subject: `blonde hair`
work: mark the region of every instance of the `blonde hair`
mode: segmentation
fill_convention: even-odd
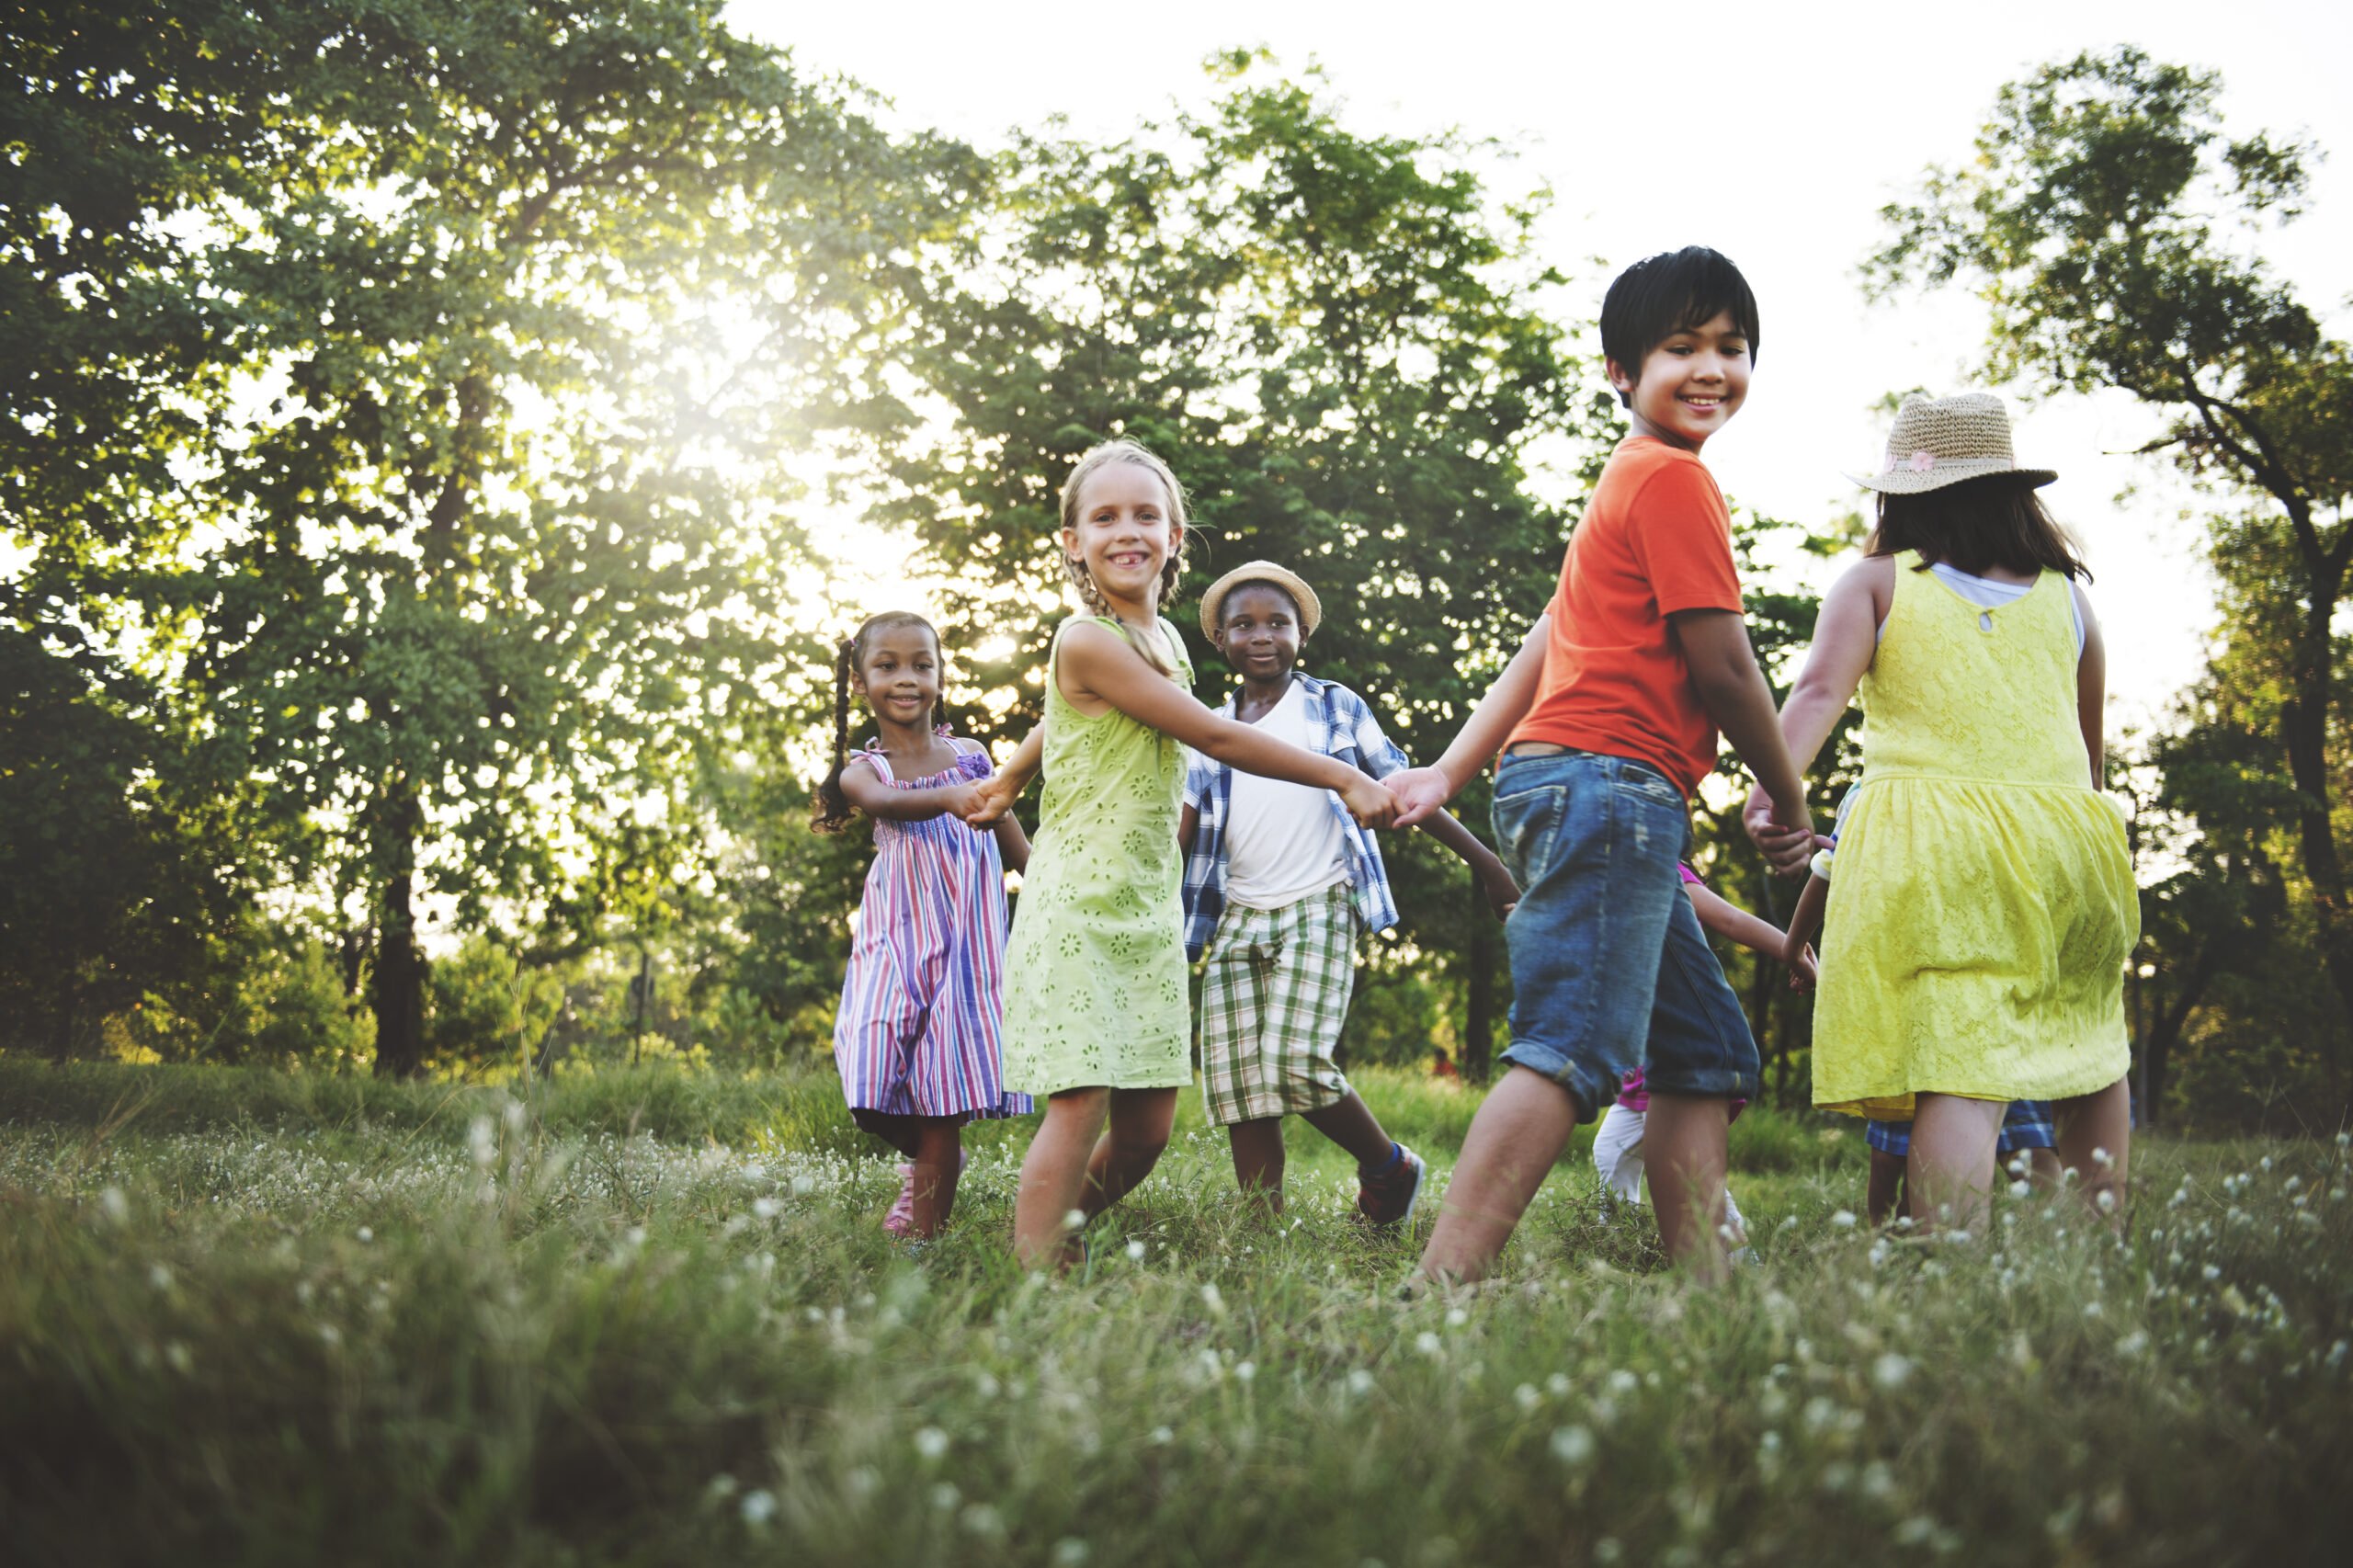
[[[1186,545],[1189,537],[1184,490],[1166,462],[1131,437],[1120,437],[1096,445],[1078,460],[1060,492],[1061,528],[1075,532],[1080,494],[1086,478],[1113,462],[1130,462],[1144,468],[1160,481],[1168,497],[1170,520],[1176,530],[1176,542],[1161,573],[1159,600],[1166,605],[1184,572]],[[1085,562],[1059,542],[1065,571],[1090,613],[1109,618],[1113,612],[1093,580]],[[1163,657],[1157,646],[1139,642],[1134,645],[1148,663],[1166,676],[1177,673]]]

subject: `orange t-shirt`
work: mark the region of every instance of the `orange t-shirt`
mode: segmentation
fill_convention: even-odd
[[[1680,610],[1743,610],[1725,502],[1699,455],[1644,435],[1623,440],[1608,462],[1565,551],[1558,591],[1550,605],[1549,638],[1540,695],[1509,740],[1544,742],[1643,762],[1660,771],[1688,796],[1716,764],[1717,731],[1699,703],[1666,617]]]

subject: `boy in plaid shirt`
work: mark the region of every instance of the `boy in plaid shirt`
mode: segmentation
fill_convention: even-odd
[[[1196,754],[1189,767],[1179,834],[1188,851],[1183,888],[1188,958],[1208,957],[1200,1016],[1204,1099],[1210,1121],[1228,1128],[1239,1187],[1279,1213],[1284,1164],[1281,1117],[1296,1113],[1358,1161],[1360,1217],[1378,1227],[1410,1220],[1423,1178],[1423,1161],[1390,1138],[1339,1070],[1334,1055],[1353,989],[1355,937],[1395,925],[1397,915],[1378,846],[1329,792],[1243,774]],[[1354,691],[1294,671],[1301,646],[1320,622],[1320,604],[1307,584],[1280,566],[1255,561],[1226,574],[1202,597],[1201,627],[1243,681],[1220,712],[1381,778],[1411,766]],[[1440,813],[1427,829],[1470,864],[1499,916],[1518,895],[1500,860],[1456,821]]]

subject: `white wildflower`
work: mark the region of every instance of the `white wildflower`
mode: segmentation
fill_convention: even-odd
[[[101,1212],[108,1221],[119,1226],[129,1219],[129,1205],[126,1198],[119,1187],[109,1185],[103,1189],[98,1200]]]
[[[919,1456],[928,1461],[937,1460],[946,1454],[950,1445],[949,1435],[938,1427],[926,1426],[915,1433],[914,1443]]]
[[[1065,1537],[1057,1541],[1053,1547],[1051,1560],[1055,1568],[1078,1568],[1089,1559],[1089,1545],[1085,1540],[1074,1537]]]
[[[1436,1333],[1425,1331],[1417,1335],[1415,1342],[1416,1349],[1425,1355],[1437,1356],[1442,1352],[1442,1342]]]
[[[1370,1370],[1361,1368],[1350,1369],[1343,1383],[1347,1394],[1356,1397],[1360,1397],[1369,1393],[1374,1389],[1376,1381]]]
[[[1148,1250],[1147,1245],[1142,1239],[1131,1239],[1126,1244],[1126,1252],[1129,1258],[1132,1261],[1140,1263],[1145,1259]],[[1083,1552],[1084,1543],[1080,1542]]]
[[[780,1211],[781,1205],[772,1197],[764,1196],[755,1199],[751,1210],[756,1218],[763,1221],[773,1220]]]
[[[1556,1429],[1552,1435],[1550,1445],[1552,1452],[1562,1462],[1574,1466],[1582,1466],[1592,1458],[1596,1447],[1593,1434],[1583,1426],[1571,1426]]]
[[[1904,1356],[1891,1351],[1880,1355],[1873,1363],[1872,1375],[1874,1382],[1881,1388],[1891,1390],[1901,1387],[1909,1378],[1914,1365]]]
[[[1857,1216],[1853,1211],[1842,1209],[1834,1212],[1829,1219],[1834,1227],[1851,1228],[1857,1224]]]
[[[1522,1411],[1533,1411],[1541,1403],[1541,1395],[1533,1384],[1523,1382],[1515,1389],[1513,1396],[1515,1402]]]
[[[777,1511],[777,1499],[771,1492],[764,1488],[755,1490],[744,1495],[740,1506],[741,1517],[745,1524],[756,1528],[765,1528]]]

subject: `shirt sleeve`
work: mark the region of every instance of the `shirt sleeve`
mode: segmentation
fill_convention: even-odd
[[[1696,609],[1743,610],[1737,570],[1731,546],[1728,510],[1711,477],[1696,459],[1665,462],[1644,482],[1634,505],[1629,536],[1631,550],[1662,614]]]
[[[1377,780],[1412,767],[1410,758],[1383,731],[1370,706],[1358,695],[1348,690],[1343,699],[1348,706],[1353,739],[1365,771]]]
[[[1187,766],[1183,803],[1199,811],[1204,808],[1213,788],[1215,763],[1206,756],[1188,747],[1185,752]]]
[[[1687,864],[1678,861],[1677,866],[1681,884],[1696,884],[1704,885],[1704,880],[1700,877]]]

